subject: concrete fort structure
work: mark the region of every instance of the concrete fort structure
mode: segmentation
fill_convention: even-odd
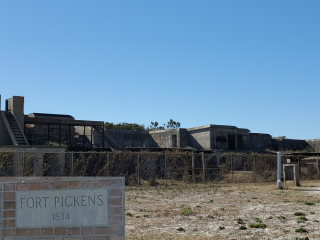
[[[125,223],[124,210],[125,212],[124,178],[96,177],[80,177],[76,178],[70,177],[2,177],[0,180],[0,237],[4,240],[63,240],[125,240]]]
[[[34,113],[24,114],[24,97],[18,96],[14,96],[6,101],[6,106],[5,110],[0,112],[0,146],[9,148],[13,146],[28,148],[48,147],[57,146],[63,147],[71,151],[95,150],[99,151],[112,150],[154,150],[177,149],[205,151],[263,151],[267,149],[276,150],[303,150],[310,147],[320,152],[320,140],[306,140],[284,139],[273,138],[270,134],[251,133],[249,129],[232,126],[211,124],[192,128],[184,128],[150,131],[138,131],[112,130],[104,129],[104,121],[98,121],[76,120],[71,115],[40,113]]]

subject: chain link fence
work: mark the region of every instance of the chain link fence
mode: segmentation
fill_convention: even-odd
[[[211,181],[240,182],[253,182],[276,181],[277,167],[277,158],[275,154],[241,153],[228,153],[212,154],[188,152],[129,152],[125,151],[113,152],[63,152],[59,153],[37,152],[20,152],[6,151],[0,153],[0,176],[124,176],[126,180],[126,185],[135,185],[146,184],[155,185],[162,181],[168,182],[181,181],[192,183]],[[319,163],[318,158],[306,158],[302,156],[290,156],[291,163],[295,164],[299,164],[300,179],[319,179]],[[287,156],[282,156],[282,163],[287,163]]]

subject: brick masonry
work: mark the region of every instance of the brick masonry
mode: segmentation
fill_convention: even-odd
[[[4,240],[125,240],[125,218],[124,213],[125,209],[124,178],[120,177],[32,177],[0,177],[0,237]],[[31,227],[20,228],[16,227],[16,191],[35,191],[78,189],[96,189],[98,188],[107,188],[108,194],[108,222],[107,226],[79,226],[39,227],[35,226]]]

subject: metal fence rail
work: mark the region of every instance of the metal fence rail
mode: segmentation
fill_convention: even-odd
[[[111,152],[63,152],[59,153],[39,152],[19,152],[8,151],[4,152],[0,152],[0,176],[124,176],[126,180],[126,185],[138,185],[146,182],[150,184],[157,184],[158,181],[182,181],[193,183],[211,181],[247,182],[268,181],[276,181],[276,170],[277,166],[276,155],[271,154],[243,153],[231,153],[211,154],[188,152],[129,152],[125,151]],[[300,162],[301,156],[291,157],[291,162],[299,164],[300,170],[300,178],[319,178],[319,165],[318,161],[312,163],[304,162]],[[283,157],[281,162],[286,163],[286,157]]]

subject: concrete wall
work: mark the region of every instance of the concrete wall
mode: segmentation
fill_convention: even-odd
[[[320,152],[320,139],[309,139],[311,140],[306,140],[306,141],[316,152]]]
[[[0,114],[0,145],[11,145],[13,144],[9,134],[2,118]]]
[[[153,140],[153,138],[148,134],[150,133],[146,131],[142,131],[122,130],[105,130],[118,146],[122,148],[128,148],[126,147],[133,148],[156,148],[160,146]],[[107,144],[106,142],[106,147],[110,147]]]
[[[286,139],[272,139],[272,145],[276,148],[273,150],[294,150],[292,151],[299,150],[305,150],[309,145],[306,140],[287,139]]]
[[[272,149],[272,139],[271,135],[267,134],[255,133],[249,133],[249,138],[248,142],[249,142],[248,146],[248,150],[257,151],[262,151],[268,149]]]
[[[166,129],[168,130],[150,131],[149,133],[151,137],[158,147],[163,148],[186,148],[188,145],[188,140],[187,133],[186,129]]]
[[[207,150],[212,149],[211,138],[211,133],[210,128],[206,128],[204,129],[188,130],[188,144],[189,146],[194,148]]]

